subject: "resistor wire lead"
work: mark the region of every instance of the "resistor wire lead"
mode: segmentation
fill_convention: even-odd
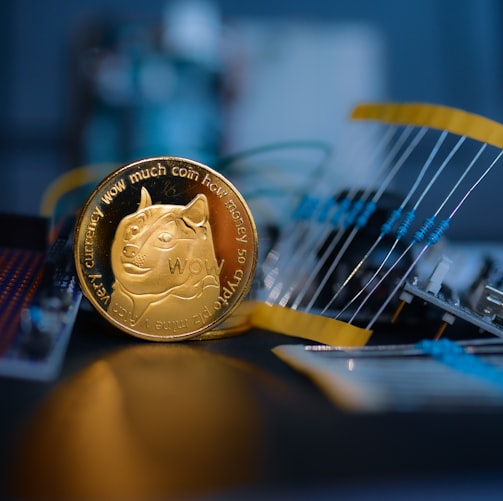
[[[319,150],[321,153],[321,158],[316,162],[313,174],[316,177],[322,175],[323,171],[333,154],[332,147],[324,142],[312,141],[297,141],[295,142],[281,142],[250,149],[240,153],[223,158],[217,165],[217,170],[227,169],[235,162],[266,153],[278,151],[286,149],[308,149]],[[315,197],[303,196],[297,208],[298,212],[294,214],[294,218],[289,223],[286,228],[285,235],[291,235],[298,226],[297,216],[301,219],[307,219],[311,214],[314,209],[313,205],[316,201]],[[270,268],[277,262],[278,256],[273,252],[269,252],[264,261],[264,265]],[[247,194],[242,193],[248,197],[253,197],[256,193]]]
[[[266,288],[270,291],[265,301],[267,304],[273,304],[277,302],[285,284],[289,283],[290,287],[288,292],[283,296],[279,302],[281,304],[288,300],[289,295],[296,286],[299,280],[298,269],[304,262],[307,257],[319,249],[315,246],[301,246],[294,247],[294,251],[284,256],[281,265],[281,269],[276,269],[276,279],[266,284]],[[348,210],[344,212],[337,210],[327,222],[324,234],[329,235],[333,228],[333,224],[342,229],[342,234],[345,230],[343,227],[344,222],[348,215],[355,211],[355,205],[361,202],[355,199],[359,189],[353,186],[338,208],[340,209],[344,207]],[[396,128],[388,128],[386,134],[382,137],[374,151],[370,162],[375,162],[391,142],[396,131]],[[405,140],[413,127],[408,127],[407,133],[403,132],[392,151],[396,154],[396,151]],[[380,167],[376,173],[376,181],[387,166],[386,161]],[[389,162],[392,157],[390,153],[386,160]],[[317,235],[316,242],[320,242],[319,234]],[[287,275],[294,273],[294,278]],[[302,235],[305,242],[305,235]]]
[[[372,189],[370,184],[359,199],[355,200],[352,207],[343,216],[339,223],[337,232],[321,256],[317,261],[311,272],[305,281],[303,286],[297,295],[294,302],[290,308],[297,309],[300,302],[322,268],[346,231],[354,222],[357,218],[371,194]],[[388,167],[392,160],[398,153],[413,130],[413,126],[409,126],[404,129],[375,174],[376,181]],[[319,240],[320,245],[316,250],[317,253],[322,247],[326,239],[330,235],[330,231]],[[299,281],[291,285],[291,292],[296,288]],[[354,190],[355,196],[358,190]],[[282,304],[286,304],[283,299]]]
[[[309,311],[313,306],[318,297],[330,278],[332,274],[360,229],[366,225],[368,219],[382,195],[405,162],[424,136],[428,129],[421,126],[411,142],[389,171],[387,175],[374,195],[370,199],[371,187],[365,193],[370,200],[367,206],[367,211],[364,209],[356,223],[329,267],[323,278],[312,295],[305,309]],[[297,295],[292,306],[293,310],[297,308],[307,292],[311,284],[314,280],[319,270],[326,262],[330,256],[338,241],[332,245],[332,241],[328,247],[315,269],[306,282]]]
[[[427,159],[420,171],[415,181],[399,207],[391,212],[389,219],[382,225],[381,231],[378,237],[368,250],[361,260],[357,264],[321,312],[322,315],[327,311],[377,247],[385,236],[391,232],[394,226],[401,216],[403,211],[418,188],[446,138],[448,133],[447,131],[442,131]],[[371,278],[368,283],[370,283],[380,272],[398,244],[398,238],[393,244],[379,267]],[[415,212],[418,204],[416,204],[414,208],[405,215],[405,219],[401,223],[400,227],[404,229],[409,227],[415,216]],[[355,298],[353,298],[339,314],[336,318],[346,310]],[[423,197],[424,195],[426,190],[423,190]]]
[[[266,272],[264,279],[265,288],[270,291],[266,303],[275,303],[283,287],[283,283],[287,281],[287,277],[283,277],[285,270],[295,269],[291,261],[297,262],[303,258],[306,250],[312,250],[313,246],[307,236],[313,233],[318,226],[314,223],[318,220],[323,218],[323,213],[326,213],[326,225],[328,227],[327,234],[331,231],[332,225],[336,223],[344,213],[343,208],[347,209],[358,190],[356,188],[349,192],[345,199],[335,205],[331,214],[326,211],[326,200],[319,197],[305,197],[301,201],[300,205],[294,212],[294,218],[282,233],[281,247],[293,249],[293,252],[282,253],[281,249],[275,248],[271,250],[265,258],[263,267]],[[381,139],[371,156],[370,163],[376,160],[387,147],[395,134],[396,128],[388,128],[387,132]],[[354,155],[360,149],[359,141],[354,141],[355,146]],[[322,181],[321,190],[326,190],[327,183]],[[302,224],[299,224],[299,218],[295,216],[302,216]]]
[[[383,304],[375,314],[366,327],[367,330],[370,330],[389,303],[401,287],[428,248],[437,243],[440,236],[444,233],[452,219],[474,190],[489,173],[499,160],[503,154],[503,150],[501,150],[496,157],[486,169],[472,185],[451,212],[448,218],[443,220],[434,232],[430,236],[427,242],[413,262],[406,271],[389,295]]]
[[[283,287],[283,283],[275,285],[271,290],[265,302],[271,305],[277,301],[280,305],[285,306],[299,283],[303,279],[303,275],[298,272],[309,257],[316,256],[323,245],[326,238],[332,233],[334,226],[339,229],[331,243],[334,247],[346,230],[349,225],[357,218],[359,212],[364,206],[365,198],[365,194],[358,199],[356,197],[359,191],[355,185],[349,192],[341,204],[337,212],[333,215],[321,236],[316,233],[316,242],[306,248],[304,252],[294,252],[296,258],[295,265],[289,264],[287,272],[281,275],[289,274],[294,276],[287,277],[283,277],[285,283],[290,285],[278,302],[278,298]],[[376,182],[412,130],[412,126],[408,128],[402,132],[395,145],[388,154],[375,174]],[[388,128],[387,132],[381,140],[374,152],[374,156],[369,163],[372,164],[390,144],[395,132],[396,128]],[[318,262],[323,260],[323,256]],[[309,278],[308,283],[312,280]]]
[[[410,226],[414,219],[417,209],[440,175],[444,170],[465,141],[466,136],[461,136],[439,167],[421,194],[411,210],[407,212],[397,231],[396,237],[391,247],[377,269],[362,287],[339,312],[336,317],[337,319],[361,296],[374,280],[378,277],[385,265],[393,254],[400,241],[408,231]],[[473,166],[485,147],[483,144],[483,147],[474,158],[459,180],[444,201],[433,218],[428,218],[416,232],[413,238],[414,243],[421,241],[434,223],[434,219],[443,206],[452,195],[455,189],[461,182]],[[426,162],[425,166],[429,166],[436,155],[441,145],[445,139],[447,133],[445,130],[440,137]],[[402,209],[412,196],[414,192],[410,192],[400,207]],[[384,236],[382,232],[375,245],[376,246]],[[326,307],[324,311],[335,301],[335,296]],[[416,182],[412,188],[415,191],[419,184]],[[356,275],[356,271],[350,275],[352,276]],[[363,266],[363,261],[359,266]],[[347,279],[345,286],[349,281]],[[369,251],[366,256],[370,255]]]
[[[473,167],[483,152],[487,145],[484,142],[468,166],[449,192],[432,217],[426,218],[422,225],[415,233],[410,244],[406,249],[389,268],[388,270],[372,288],[356,310],[349,321],[349,324],[353,322],[357,315],[372,295],[392,271],[401,261],[414,245],[424,240],[424,239],[433,226],[436,218],[448,201],[452,196],[463,180]],[[371,281],[370,279],[367,283],[351,301],[352,304],[363,292],[370,285]],[[444,223],[441,222],[441,227],[445,227],[446,224],[444,219]],[[346,309],[348,305],[344,308]]]

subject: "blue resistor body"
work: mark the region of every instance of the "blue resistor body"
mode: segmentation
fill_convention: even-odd
[[[432,217],[427,218],[422,225],[415,233],[413,237],[413,242],[416,243],[420,242],[425,238],[426,234],[430,231],[433,226],[435,222],[435,216],[430,216]]]
[[[356,228],[360,228],[364,227],[367,223],[372,214],[375,212],[376,208],[376,202],[372,200],[371,200],[366,203],[366,204],[362,212],[358,217],[356,223]]]
[[[454,368],[458,371],[478,377],[497,385],[503,388],[503,371],[496,366],[473,354],[467,352],[453,341],[441,339],[437,341],[427,340],[423,340],[416,345],[422,352],[447,365]]]
[[[435,245],[439,240],[444,233],[448,230],[450,223],[450,218],[448,218],[441,221],[438,226],[429,236],[427,241],[429,246],[430,245]]]
[[[308,195],[304,195],[300,203],[294,211],[293,216],[294,220],[302,220],[309,219],[313,214],[320,201],[319,197],[315,197]]]
[[[328,218],[329,214],[333,208],[336,204],[336,200],[330,196],[323,204],[319,213],[318,212],[317,221],[321,223],[325,222]]]
[[[416,215],[416,214],[415,210],[409,210],[405,215],[404,219],[399,226],[397,232],[397,239],[401,239],[402,238],[406,235],[409,230],[410,226],[415,219]]]
[[[348,228],[348,227],[352,226],[361,210],[364,206],[365,202],[360,199],[355,201],[352,208],[347,217],[344,221],[344,228]]]
[[[345,198],[340,202],[339,206],[337,210],[333,215],[330,221],[331,224],[335,226],[338,224],[341,218],[348,210],[352,202],[353,201],[349,198]]]
[[[402,211],[401,207],[397,209],[393,210],[392,212],[385,223],[381,226],[381,235],[383,236],[389,234],[400,217],[401,217]]]

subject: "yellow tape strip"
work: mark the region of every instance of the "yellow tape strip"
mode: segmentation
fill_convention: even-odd
[[[97,184],[110,172],[118,167],[118,164],[95,164],[97,165],[86,166],[73,169],[54,180],[47,188],[44,193],[41,203],[40,210],[40,214],[47,217],[51,217],[55,206],[58,201],[64,194],[85,184],[93,182]]]
[[[291,336],[305,339],[329,345],[344,346],[362,346],[367,343],[373,331],[364,329],[330,318],[294,310],[276,305],[268,305],[257,301],[254,305],[251,315],[251,324],[255,327]]]
[[[470,113],[457,109],[438,105],[411,103],[402,104],[392,103],[373,103],[356,105],[351,115],[351,120],[374,120],[392,124],[423,126],[447,131],[458,135],[465,136],[503,149],[503,125],[499,123],[475,114]]]

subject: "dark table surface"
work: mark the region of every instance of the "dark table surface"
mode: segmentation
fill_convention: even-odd
[[[333,405],[312,382],[279,360],[270,350],[280,344],[303,343],[299,340],[260,330],[222,339],[171,344],[148,343],[115,333],[91,312],[80,311],[60,376],[55,382],[41,383],[4,378],[0,380],[2,408],[0,417],[2,494],[13,493],[18,497],[56,499],[336,499],[435,499],[451,494],[457,499],[502,499],[503,483],[500,479],[503,468],[503,412],[382,413],[376,414],[344,412]]]

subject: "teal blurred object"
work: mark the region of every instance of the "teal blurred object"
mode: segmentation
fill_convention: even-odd
[[[212,3],[203,1],[173,2],[167,5],[159,26],[137,23],[115,23],[99,27],[99,35],[81,48],[79,77],[83,85],[82,100],[85,106],[80,135],[83,163],[112,162],[124,163],[140,158],[165,155],[187,157],[210,165],[219,154],[222,134],[221,92],[222,62],[219,47],[221,26],[218,11]]]

